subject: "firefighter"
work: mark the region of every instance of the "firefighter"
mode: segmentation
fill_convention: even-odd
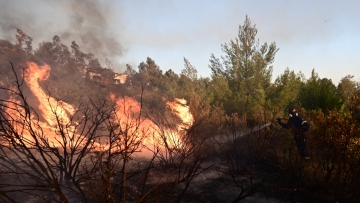
[[[292,129],[292,130],[294,134],[294,138],[295,142],[300,154],[304,159],[309,160],[309,157],[308,152],[306,146],[306,133],[309,129],[310,128],[310,124],[299,115],[294,107],[290,107],[288,112],[289,114],[289,118],[287,122],[288,123],[282,123],[281,118],[276,119],[279,124],[284,128],[288,129]]]

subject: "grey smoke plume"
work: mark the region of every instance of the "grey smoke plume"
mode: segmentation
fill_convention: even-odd
[[[0,0],[0,39],[6,39],[14,43],[16,28],[21,29],[34,39],[32,47],[36,48],[38,43],[44,41],[50,41],[54,35],[58,35],[64,44],[70,46],[71,41],[75,41],[80,47],[83,52],[88,53],[93,53],[99,60],[103,65],[106,57],[116,64],[115,58],[121,56],[124,50],[121,44],[121,33],[118,33],[116,27],[119,27],[121,20],[114,8],[116,3],[111,1],[83,0],[79,1],[75,0],[57,1],[59,0],[34,0],[30,1],[24,0]]]

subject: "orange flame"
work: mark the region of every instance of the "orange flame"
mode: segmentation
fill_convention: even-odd
[[[39,84],[39,81],[47,80],[50,75],[51,68],[47,65],[41,66],[36,65],[35,63],[29,62],[27,68],[24,73],[24,79],[26,83],[32,92],[37,98],[39,101],[39,109],[41,110],[41,114],[50,126],[55,126],[56,124],[55,115],[58,115],[59,119],[62,124],[68,123],[69,119],[66,113],[74,113],[75,109],[71,105],[64,102],[57,102],[54,98],[47,96]]]
[[[135,133],[129,133],[139,137],[134,139],[141,139],[142,143],[149,146],[162,146],[166,145],[173,148],[182,147],[182,142],[181,138],[183,131],[193,124],[193,117],[189,110],[185,99],[175,99],[175,101],[167,102],[167,106],[171,108],[172,110],[183,122],[179,124],[177,129],[165,129],[162,127],[155,124],[154,122],[147,118],[140,118],[141,105],[137,101],[129,97],[117,98],[115,94],[110,94],[109,98],[115,102],[118,109],[116,113],[118,120],[120,126],[124,129],[130,125],[127,124],[132,123],[131,127],[127,129]],[[51,68],[47,65],[39,66],[34,63],[29,62],[27,68],[24,73],[24,80],[33,94],[39,100],[39,105],[38,107],[41,112],[39,112],[43,117],[48,125],[43,125],[43,127],[47,127],[47,130],[56,130],[52,128],[57,125],[55,115],[57,115],[60,121],[60,124],[65,124],[71,121],[70,120],[67,114],[72,114],[76,111],[71,105],[64,102],[60,102],[51,97],[46,94],[39,84],[39,81],[47,80],[50,75]],[[100,146],[100,143],[94,143],[95,146],[98,146],[103,149],[107,149],[107,146]],[[10,112],[15,115],[20,112]],[[17,102],[15,99],[11,98],[13,102]],[[133,123],[138,121],[138,125]],[[52,139],[54,138],[48,137],[47,139]],[[55,141],[51,143],[58,143]]]
[[[119,122],[119,124],[122,129],[126,129],[127,133],[138,137],[134,139],[142,139],[142,144],[147,144],[154,145],[155,143],[152,137],[149,136],[149,134],[155,134],[154,129],[156,126],[152,121],[146,118],[141,118],[140,112],[141,110],[140,104],[132,98],[127,97],[121,98],[117,98],[114,94],[110,94],[110,98],[115,101],[117,108],[116,113],[118,120],[113,122]]]
[[[144,119],[139,123],[137,131],[148,134],[146,135],[139,135],[139,139],[144,138],[143,144],[150,146],[164,146],[166,145],[173,148],[181,147],[182,143],[181,138],[182,131],[186,129],[193,124],[193,115],[189,112],[189,108],[186,104],[186,99],[176,99],[172,102],[167,102],[167,106],[171,108],[174,113],[184,122],[178,125],[178,129],[165,129],[164,127],[156,125],[154,122],[149,119]],[[117,113],[118,118],[125,118],[130,116],[130,114],[135,115],[140,112],[141,108],[139,103],[133,99],[128,97],[120,98],[116,99],[114,94],[111,94],[109,98],[114,99],[119,110]],[[124,125],[126,123],[120,123],[120,125]]]
[[[175,101],[171,102],[167,102],[167,104],[177,116],[181,119],[183,123],[178,125],[178,130],[183,130],[188,128],[193,124],[194,120],[192,115],[189,109],[189,106],[186,105],[187,101],[184,99],[175,98]]]

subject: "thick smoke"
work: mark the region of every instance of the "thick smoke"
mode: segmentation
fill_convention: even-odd
[[[38,43],[44,41],[50,41],[54,35],[58,35],[64,44],[70,46],[71,41],[75,41],[80,47],[83,52],[88,53],[92,53],[99,59],[100,63],[104,64],[106,58],[110,59],[115,66],[115,58],[123,55],[123,48],[120,43],[121,39],[121,33],[117,33],[115,28],[120,26],[121,20],[118,13],[115,12],[116,3],[109,1],[85,0],[80,1],[74,0],[59,1],[55,0],[48,1],[42,0],[35,0],[31,1],[23,0],[0,0],[0,38],[15,42],[15,37],[16,27],[21,29],[34,39],[32,47],[36,48]]]

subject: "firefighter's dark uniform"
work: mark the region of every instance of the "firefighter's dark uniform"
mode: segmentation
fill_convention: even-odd
[[[290,116],[287,123],[283,123],[282,124],[281,119],[277,119],[278,122],[283,128],[292,129],[294,134],[294,139],[301,156],[306,159],[310,158],[308,156],[308,152],[306,146],[306,131],[308,131],[310,126],[310,124],[300,116],[295,111],[293,112],[289,112]]]

